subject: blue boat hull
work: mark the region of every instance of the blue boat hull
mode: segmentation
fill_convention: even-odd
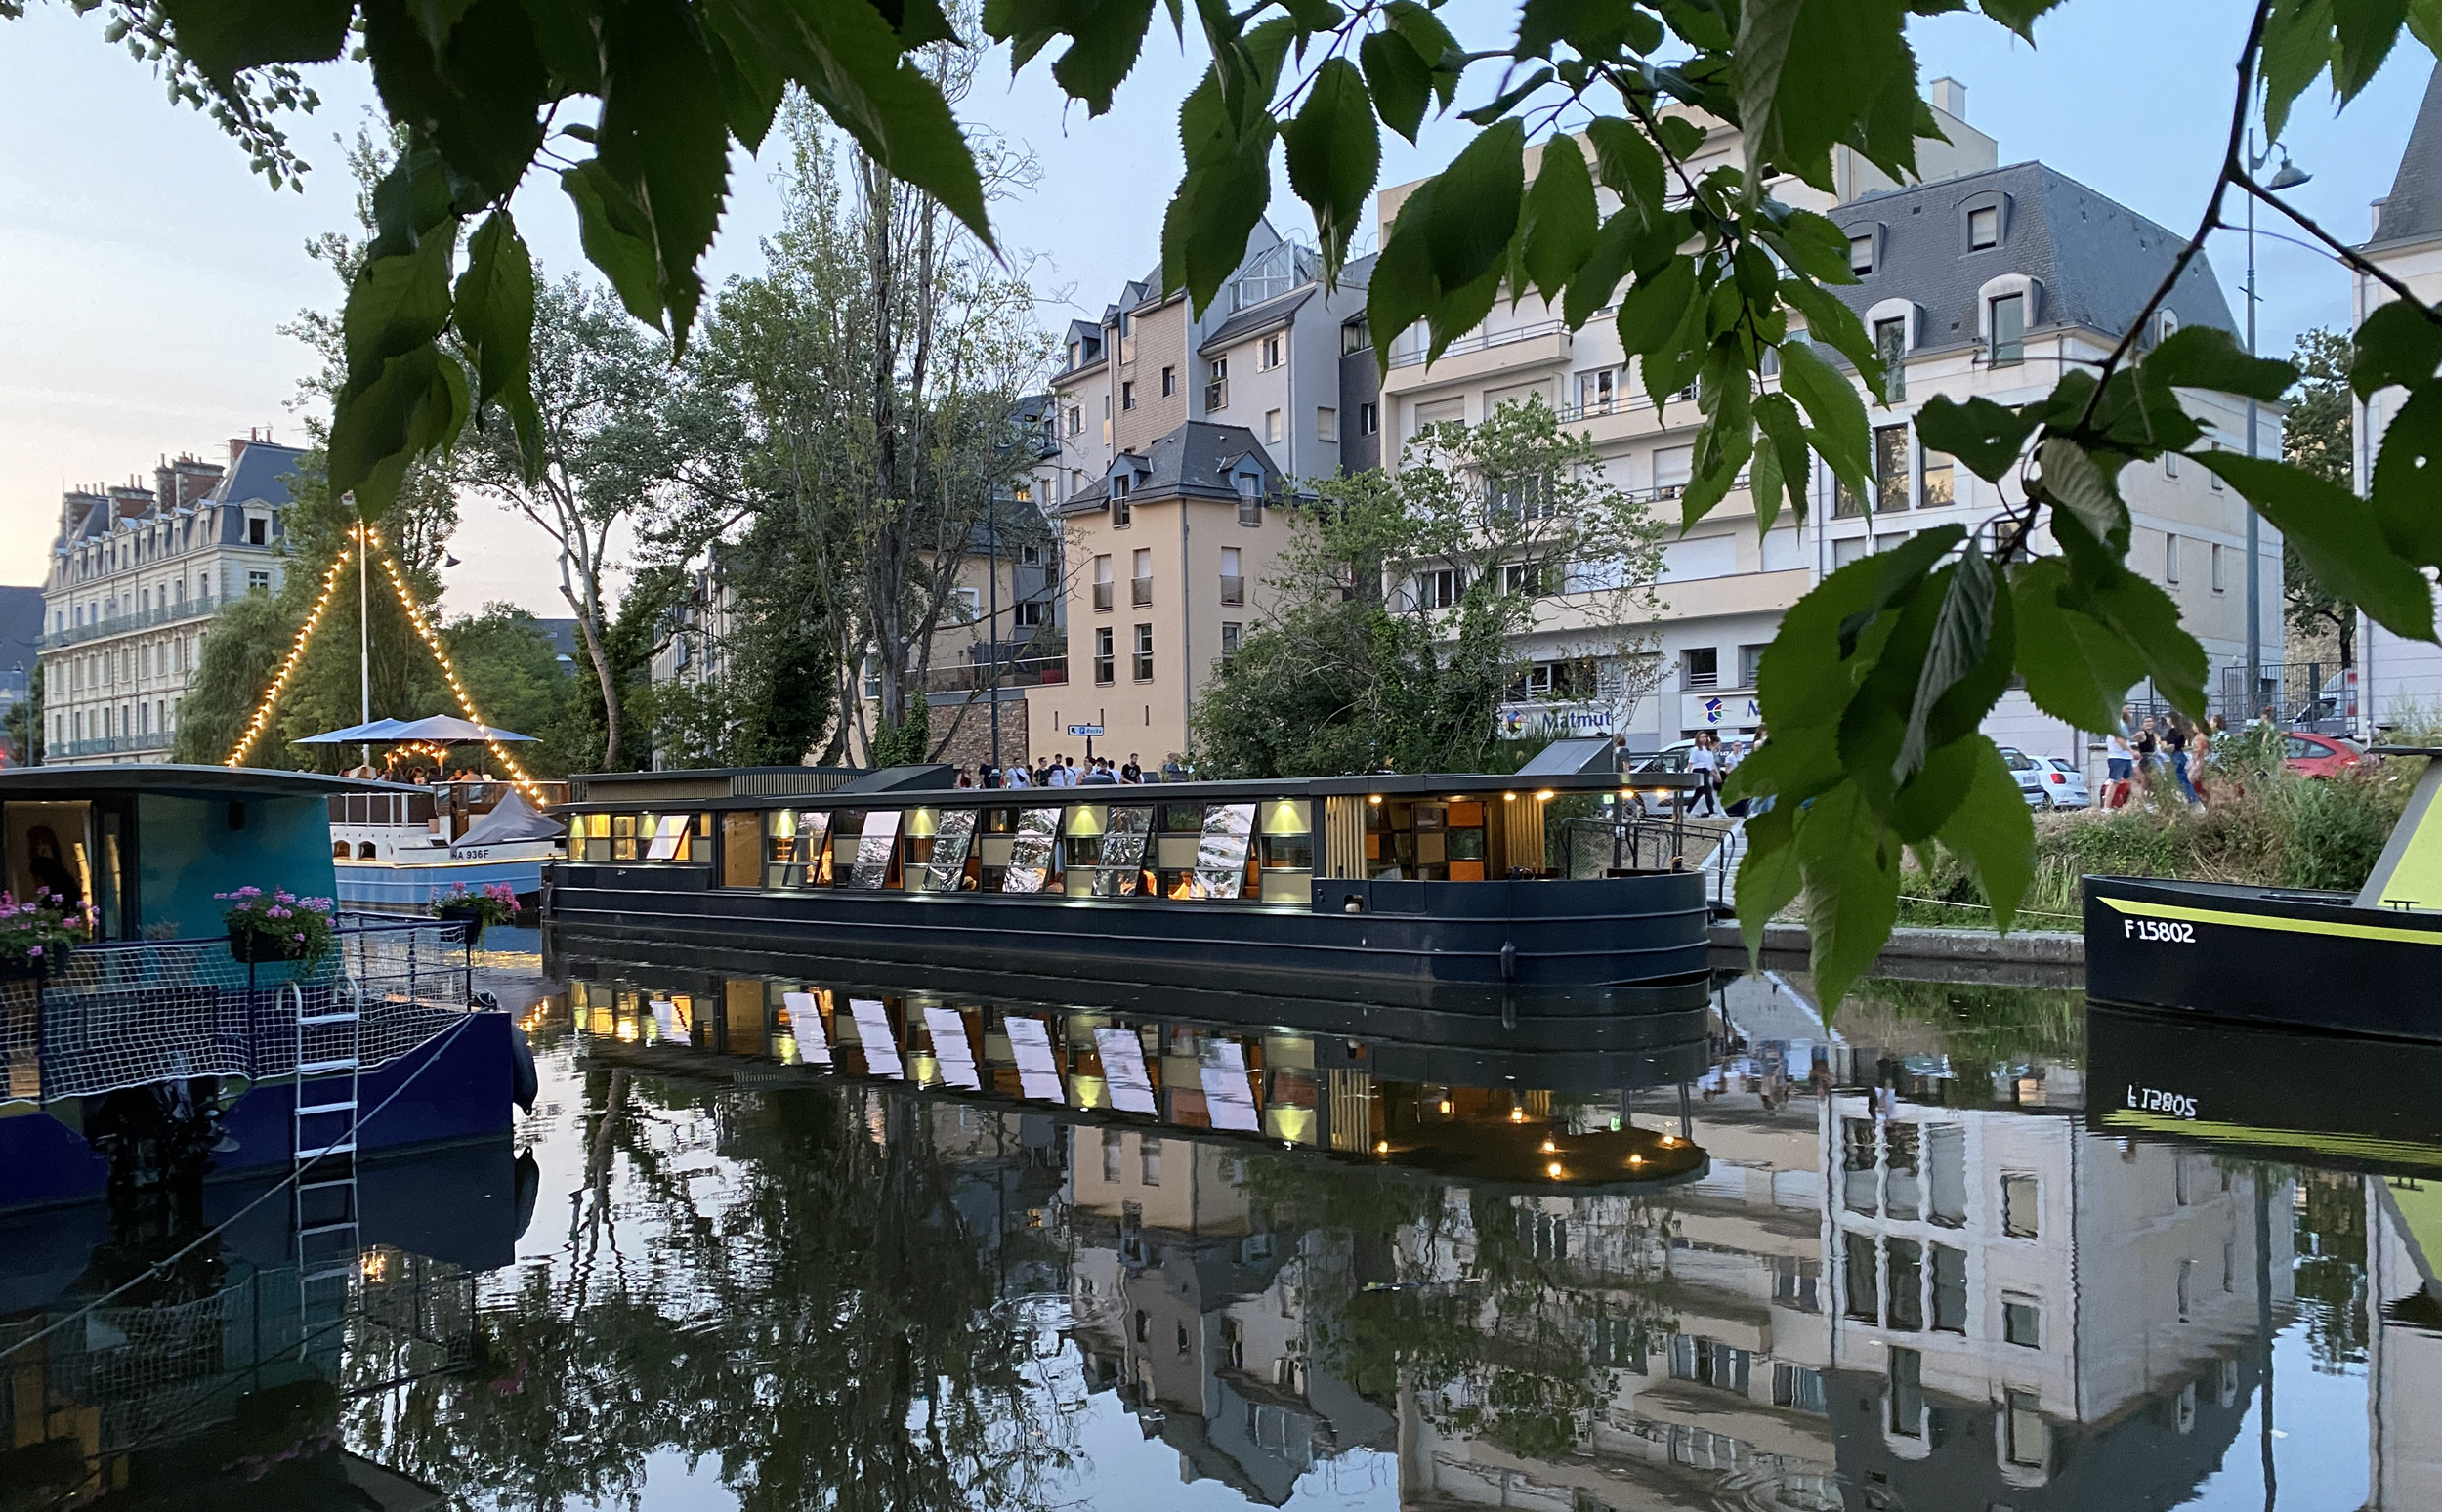
[[[472,1013],[461,1026],[360,1076],[359,1101],[366,1113],[358,1137],[363,1155],[483,1138],[509,1129],[516,1061],[511,1041],[516,1029],[506,1012]],[[49,1111],[0,1118],[0,1209],[88,1200],[105,1191],[109,1165],[69,1122]],[[293,1162],[295,1081],[282,1079],[248,1087],[222,1120],[237,1148],[214,1155],[212,1180],[290,1167]],[[76,1120],[82,1109],[71,1105],[60,1111]]]

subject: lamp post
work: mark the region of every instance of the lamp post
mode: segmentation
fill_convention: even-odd
[[[2247,686],[2251,704],[2259,706],[2262,698],[2262,655],[2260,610],[2260,516],[2252,506],[2246,516],[2246,606]],[[2255,197],[2248,195],[2246,292],[2248,354],[2254,357],[2257,346],[2257,304],[2255,247]],[[2290,189],[2309,182],[2311,175],[2294,165],[2284,147],[2282,166],[2265,187],[2271,189]],[[2258,455],[2258,401],[2251,397],[2246,405],[2246,453],[2251,460]],[[2256,152],[2252,128],[2248,140],[2250,173],[2260,171],[2271,150],[2268,143],[2263,152]],[[2253,708],[2242,711],[2242,717],[2253,720]],[[2310,699],[2319,691],[2309,690]]]

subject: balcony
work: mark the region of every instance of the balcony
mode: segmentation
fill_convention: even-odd
[[[1567,337],[1569,333],[1564,321],[1547,320],[1496,331],[1480,331],[1454,339],[1434,360],[1439,361],[1516,343],[1549,337]],[[1393,369],[1425,363],[1430,347],[1430,337],[1420,326],[1405,333],[1394,343],[1389,364]]]
[[[1153,603],[1153,580],[1149,575],[1132,578],[1131,587],[1131,602],[1133,607],[1147,607]]]
[[[1097,581],[1092,585],[1093,593],[1093,609],[1097,611],[1107,612],[1113,609],[1115,602],[1115,584],[1109,581]]]
[[[1220,579],[1221,603],[1225,606],[1242,606],[1244,602],[1244,579],[1242,575],[1223,574]]]
[[[171,737],[162,732],[138,735],[89,738],[45,745],[45,758],[50,761],[63,761],[128,754],[167,752]]]
[[[95,639],[208,616],[225,601],[207,593],[179,603],[113,616],[45,634],[40,644],[43,650],[54,650]]]

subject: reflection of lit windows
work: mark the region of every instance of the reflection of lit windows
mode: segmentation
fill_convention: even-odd
[[[2003,1298],[2003,1336],[2006,1343],[2039,1350],[2042,1346],[2042,1314],[2040,1305],[2032,1298],[2005,1294]]]
[[[2039,1182],[2035,1175],[2027,1173],[2005,1173],[2001,1178],[2003,1232],[2008,1238],[2040,1239],[2039,1202]]]
[[[2039,1466],[2044,1463],[2046,1429],[2040,1412],[2040,1398],[2035,1392],[2011,1389],[2006,1393],[2006,1454],[2012,1465]]]
[[[1934,1242],[1930,1247],[1933,1305],[1932,1326],[1935,1330],[1963,1335],[1966,1329],[1967,1300],[1966,1257],[1963,1250]]]
[[[1843,1264],[1847,1317],[1867,1323],[1879,1323],[1877,1249],[1871,1235],[1850,1232],[1843,1235]]]
[[[1888,1241],[1885,1266],[1887,1298],[1886,1326],[1898,1331],[1921,1331],[1924,1325],[1922,1282],[1923,1249],[1918,1241],[1895,1238]]]
[[[1919,1440],[1924,1434],[1924,1404],[1921,1381],[1921,1355],[1917,1350],[1896,1347],[1891,1350],[1888,1371],[1889,1431],[1900,1437]]]
[[[1774,1406],[1820,1414],[1828,1411],[1824,1379],[1818,1370],[1777,1362],[1774,1367]]]

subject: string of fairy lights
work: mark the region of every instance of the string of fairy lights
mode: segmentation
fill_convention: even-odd
[[[533,802],[544,800],[537,783],[501,742],[491,737],[491,726],[481,714],[441,639],[415,598],[399,565],[384,547],[377,529],[361,523],[351,530],[351,544],[331,563],[315,605],[273,682],[258,704],[246,730],[223,765],[241,767],[267,731],[279,700],[293,679],[316,633],[320,626],[351,562],[378,559],[409,622],[434,657],[466,719],[484,731],[485,746],[509,774],[511,781]]]

